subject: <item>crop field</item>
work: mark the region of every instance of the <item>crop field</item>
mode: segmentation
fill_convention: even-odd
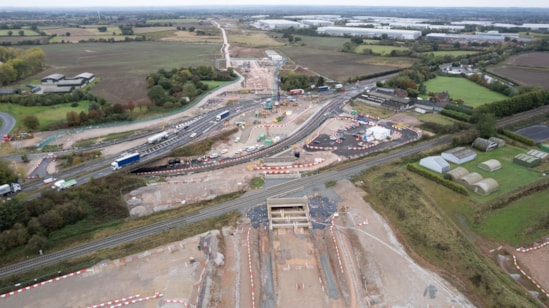
[[[305,44],[306,47],[321,49],[337,50],[338,51],[342,49],[345,42],[349,42],[350,40],[349,38],[337,37],[327,37],[309,36],[295,35],[295,37],[301,38],[301,43]]]
[[[198,19],[190,18],[183,18],[179,19],[150,19],[145,22],[149,24],[166,23],[173,23],[177,24],[186,23],[194,23],[198,22]]]
[[[162,37],[157,40],[166,41],[173,41],[189,43],[212,43],[221,44],[222,40],[221,33],[218,35],[210,35],[212,36],[204,35],[198,35],[194,32],[184,31],[175,31],[172,26],[170,31],[169,29],[169,35],[162,35]],[[149,37],[155,38],[155,33],[149,33],[145,34]],[[168,30],[163,31],[168,33]],[[162,27],[165,28],[171,28],[169,27]],[[160,31],[156,33],[161,33]]]
[[[471,197],[476,200],[482,202],[490,201],[497,197],[514,189],[534,182],[539,180],[542,178],[540,172],[516,164],[512,162],[514,156],[520,153],[524,153],[528,150],[526,149],[510,145],[505,145],[504,147],[488,152],[481,152],[477,151],[477,158],[474,160],[461,165],[470,172],[477,172],[484,178],[493,178],[499,183],[500,187],[498,191],[488,196],[482,196],[475,193],[471,193]],[[501,162],[502,168],[493,172],[484,171],[476,166],[481,163],[489,159],[496,159]],[[458,166],[451,164],[453,169]]]
[[[488,69],[489,71],[520,84],[539,86],[544,89],[549,89],[549,78],[546,77],[549,75],[549,53],[533,52],[510,57],[506,61]]]
[[[501,209],[495,210],[488,215],[481,223],[475,226],[475,230],[481,234],[491,239],[505,242],[516,246],[525,245],[545,236],[549,231],[547,226],[535,230],[531,229],[531,226],[541,225],[547,222],[549,210],[549,190],[546,190],[523,198]]]
[[[430,122],[437,123],[443,125],[451,125],[456,122],[454,120],[439,114],[431,113],[422,114],[414,113],[410,113],[410,115],[414,117],[423,122]]]
[[[373,53],[382,55],[386,55],[390,54],[393,50],[399,51],[408,50],[408,48],[404,47],[393,46],[375,45],[360,45],[355,49],[355,53],[361,54],[366,49],[371,49]]]
[[[351,77],[373,74],[393,70],[398,67],[409,67],[411,62],[401,63],[397,66],[391,66],[381,62],[383,64],[378,64],[378,60],[383,57],[368,56],[349,53],[344,53],[331,50],[324,50],[305,47],[286,46],[278,48],[282,54],[298,64],[322,75],[335,80],[344,81]]]
[[[131,100],[137,103],[148,100],[147,95],[146,75],[156,72],[161,68],[167,69],[203,65],[212,65],[219,50],[219,44],[186,44],[175,42],[126,42],[124,43],[94,43],[64,44],[54,44],[40,46],[46,54],[46,62],[49,68],[38,76],[33,76],[29,79],[38,79],[53,73],[59,73],[69,76],[74,76],[84,72],[94,73],[98,80],[91,92],[113,103],[126,103]]]
[[[253,31],[243,32],[239,30],[235,32],[231,30],[227,32],[228,39],[230,44],[243,47],[255,47],[260,48],[271,47],[282,46],[285,44],[278,41],[272,37],[268,35],[268,33],[261,31]]]
[[[507,97],[499,93],[490,90],[464,78],[454,77],[440,77],[440,76],[426,82],[427,92],[438,92],[447,91],[453,100],[462,99],[466,105],[469,105],[474,107],[493,102],[506,99]]]
[[[82,111],[88,112],[89,101],[80,101],[77,107],[71,107],[71,103],[52,106],[29,106],[29,107],[18,105],[7,103],[9,104],[0,104],[0,111],[8,113],[15,117],[17,122],[16,127],[23,128],[23,119],[28,115],[39,115],[40,125],[41,129],[45,128],[50,124],[66,119],[66,112],[75,111],[79,113]]]

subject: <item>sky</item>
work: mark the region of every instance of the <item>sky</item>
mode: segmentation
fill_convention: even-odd
[[[63,8],[78,7],[144,7],[167,6],[201,6],[206,5],[210,6],[223,5],[251,5],[255,6],[262,5],[312,5],[316,6],[331,5],[335,5],[342,6],[346,5],[359,6],[399,6],[430,7],[514,7],[549,8],[549,0],[455,0],[451,1],[431,0],[418,0],[414,1],[406,0],[301,0],[297,1],[293,0],[212,0],[205,1],[187,0],[93,0],[89,1],[61,0],[50,1],[36,0],[18,0],[16,1],[7,1],[0,5],[0,8],[8,5],[12,7],[46,7],[50,8],[57,7]]]

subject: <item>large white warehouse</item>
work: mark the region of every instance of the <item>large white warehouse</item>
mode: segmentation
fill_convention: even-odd
[[[293,27],[296,28],[302,28],[303,26],[301,23],[293,21],[281,19],[265,19],[263,20],[258,20],[255,24],[255,26],[261,29],[267,30],[276,29],[285,29]]]
[[[417,39],[422,36],[422,31],[408,30],[379,29],[365,28],[339,27],[333,26],[335,27],[319,27],[316,33],[337,36],[342,36],[346,35],[366,37],[370,38],[379,37],[386,34],[388,38],[396,39],[413,40]]]

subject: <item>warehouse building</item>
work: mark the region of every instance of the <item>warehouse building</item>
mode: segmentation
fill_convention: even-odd
[[[268,19],[264,20],[258,20],[254,25],[258,28],[265,30],[283,29],[294,28],[302,28],[303,26],[302,24],[298,22],[281,19]]]
[[[450,165],[440,156],[430,156],[421,159],[419,164],[421,166],[438,173],[444,173],[450,171]]]
[[[490,34],[486,33],[480,34],[459,34],[437,33],[430,33],[426,35],[426,40],[439,41],[456,41],[479,42],[503,42],[506,37],[498,34]]]
[[[458,165],[471,161],[475,159],[477,155],[476,152],[475,152],[468,148],[464,147],[458,147],[442,152],[441,155],[444,159]]]
[[[404,30],[382,29],[363,28],[343,27],[333,26],[335,27],[320,27],[317,29],[317,33],[326,35],[339,36],[343,36],[347,35],[371,38],[377,38],[385,35],[389,38],[393,39],[412,40],[418,39],[422,35],[421,31],[411,30]]]
[[[334,22],[328,20],[312,19],[304,19],[306,20],[301,20],[301,23],[307,26],[316,27],[320,27],[333,26],[334,24]]]

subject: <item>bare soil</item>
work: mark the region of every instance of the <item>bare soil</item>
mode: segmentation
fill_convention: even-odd
[[[547,266],[549,263],[549,246],[545,246],[545,247],[525,253],[515,252],[519,265],[547,291],[549,290],[549,266]]]

